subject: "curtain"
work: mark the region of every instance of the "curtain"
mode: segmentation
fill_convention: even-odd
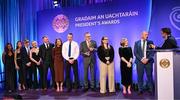
[[[41,10],[54,8],[53,7],[53,0],[0,0],[0,73],[3,72],[2,54],[3,53],[5,44],[9,42],[12,43],[12,44],[15,49],[16,43],[19,40],[29,39],[30,41],[35,40],[36,40],[38,36],[37,31],[37,12]],[[60,6],[63,7],[79,6],[84,5],[91,5],[99,3],[111,2],[113,0],[59,0]]]

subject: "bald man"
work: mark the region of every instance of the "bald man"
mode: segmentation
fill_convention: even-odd
[[[149,36],[148,32],[143,31],[141,35],[141,39],[135,42],[134,49],[134,54],[136,58],[135,61],[137,67],[138,83],[139,95],[143,94],[143,81],[144,72],[145,70],[148,82],[149,90],[148,92],[151,94],[153,93],[153,80],[152,76],[153,68],[153,61],[154,63],[153,56],[154,56],[153,52],[147,50],[152,48],[150,48],[150,45],[153,44],[153,41],[148,40],[148,34]]]

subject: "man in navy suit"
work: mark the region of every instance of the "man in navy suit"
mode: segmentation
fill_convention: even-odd
[[[153,91],[153,80],[152,76],[153,68],[153,62],[154,62],[153,58],[154,54],[148,49],[151,49],[150,45],[154,44],[153,43],[153,41],[148,40],[148,34],[149,36],[148,32],[143,31],[141,35],[141,39],[135,42],[134,49],[134,54],[136,58],[135,62],[137,67],[138,83],[139,93],[138,93],[139,95],[143,94],[143,82],[144,70],[145,70],[147,77],[148,81],[149,91],[148,91],[151,95]]]

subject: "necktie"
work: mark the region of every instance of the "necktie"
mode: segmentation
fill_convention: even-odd
[[[68,53],[68,57],[71,57],[71,42],[69,42],[69,48]]]

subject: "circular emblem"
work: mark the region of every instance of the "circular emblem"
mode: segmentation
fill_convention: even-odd
[[[174,7],[172,10],[172,11],[169,16],[170,21],[174,28],[177,28],[175,29],[180,30],[180,6],[176,6],[178,7]]]
[[[67,17],[65,15],[61,14],[59,15],[58,15],[53,19],[52,26],[55,31],[59,33],[63,33],[64,32],[68,29],[69,25],[69,21]]]
[[[167,59],[161,59],[160,62],[160,66],[163,68],[168,68],[170,65],[170,61]]]

